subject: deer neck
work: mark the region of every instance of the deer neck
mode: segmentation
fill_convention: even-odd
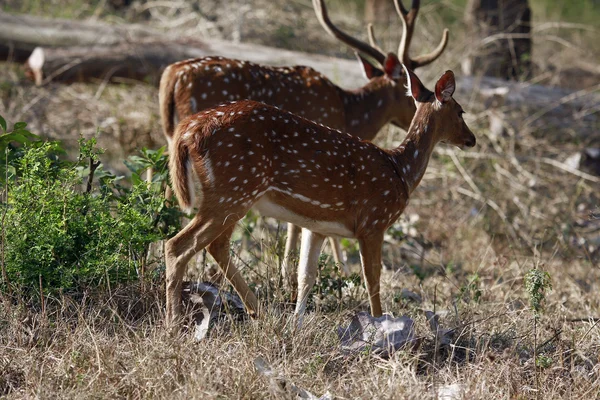
[[[383,78],[377,78],[372,80],[363,87],[355,90],[347,90],[339,88],[339,93],[344,106],[345,124],[345,131],[364,140],[372,140],[383,126],[390,121],[390,108],[392,95],[390,85],[392,81],[384,81]]]
[[[435,124],[428,118],[418,118],[416,114],[413,122],[409,128],[405,139],[400,146],[391,151],[393,161],[396,164],[397,172],[402,175],[410,193],[418,186],[425,172],[437,141],[435,133]]]

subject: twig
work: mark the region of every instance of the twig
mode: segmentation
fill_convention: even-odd
[[[578,29],[592,32],[596,32],[596,29],[589,25],[576,23],[570,23],[557,21],[555,22],[536,23],[536,25],[532,27],[532,32],[538,32],[549,29],[557,28],[561,28]]]
[[[84,62],[86,60],[83,58],[75,58],[74,60],[69,63],[54,71],[50,74],[44,78],[41,84],[42,86],[47,84],[51,81],[56,77],[69,70]]]
[[[535,197],[537,196],[537,193],[519,182],[517,177],[512,174],[507,170],[505,168],[501,167],[499,163],[494,163],[493,167],[498,174],[505,178],[510,185],[516,189],[520,191],[527,192],[530,196]]]
[[[586,318],[577,318],[567,319],[567,322],[590,322],[597,323],[599,320],[600,322],[600,317],[588,317]]]
[[[189,13],[191,14],[184,15],[181,17],[177,19],[161,23],[161,27],[171,30],[172,29],[179,28],[183,26],[191,21],[194,21],[198,19],[198,15],[195,13]]]
[[[575,92],[563,97],[556,102],[538,111],[527,118],[523,121],[523,126],[527,126],[531,124],[542,116],[553,110],[559,106],[570,102],[576,99],[595,92],[600,90],[600,84],[584,89]]]
[[[452,160],[462,176],[472,189],[473,189],[474,193],[463,189],[463,192],[460,188],[456,189],[461,193],[480,201],[488,205],[497,212],[500,217],[506,224],[509,229],[509,232],[516,242],[517,237],[516,232],[512,226],[512,225],[508,223],[508,219],[506,215],[498,205],[493,200],[485,198],[482,194],[481,190],[479,189],[470,176],[460,163],[456,156],[455,152],[450,149],[449,154]],[[523,238],[528,242],[530,242],[529,238]]]
[[[460,163],[460,162],[456,156],[454,149],[450,149],[449,154],[454,164],[458,170],[459,172],[475,193],[476,193],[481,196],[481,191],[476,185],[470,176]]]
[[[117,65],[113,67],[105,74],[105,75],[94,96],[94,100],[98,100],[102,94],[104,90],[110,81],[113,74],[120,68],[121,68],[121,65]]]
[[[506,225],[508,229],[510,234],[517,243],[518,237],[512,225],[508,222],[508,218],[501,208],[491,199],[487,199],[481,195],[460,187],[455,190],[460,193],[467,196],[484,203],[491,207],[498,215]]]
[[[578,170],[556,160],[545,157],[540,157],[522,156],[520,157],[515,157],[515,160],[522,161],[530,161],[541,162],[555,167],[588,181],[596,183],[600,183],[600,178]],[[487,154],[475,152],[462,152],[457,155],[466,158],[496,160],[509,160],[514,157],[510,157],[492,154]],[[440,155],[450,156],[451,149],[436,148],[434,151]]]
[[[569,166],[569,165],[560,162],[546,157],[544,157],[538,160],[550,165],[577,176],[583,179],[591,181],[596,183],[600,183],[600,178],[594,176],[578,170]]]
[[[536,349],[538,351],[546,345],[551,342],[558,338],[562,332],[562,329],[558,329],[558,331],[550,338],[537,346]]]
[[[148,2],[140,6],[139,11],[141,12],[149,10],[152,8],[161,7],[175,9],[180,10],[178,9],[189,8],[189,5],[184,2],[170,1],[151,1],[153,2]]]
[[[597,319],[593,324],[586,332],[582,337],[580,340],[580,343],[584,340],[587,335],[597,326],[600,321],[600,320]]]
[[[90,166],[90,171],[88,177],[86,192],[87,194],[91,193],[93,180],[95,171],[101,163],[100,161],[94,161],[92,157],[90,157],[90,163],[89,168]]]

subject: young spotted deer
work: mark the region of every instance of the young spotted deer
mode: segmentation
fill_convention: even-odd
[[[375,43],[371,26],[369,30],[371,45],[354,38],[335,27],[329,18],[326,7],[322,0],[312,0],[318,19],[327,32],[356,50],[368,83],[357,90],[345,90],[332,83],[328,78],[311,68],[303,66],[285,67],[268,67],[248,62],[217,57],[210,57],[187,60],[168,66],[161,77],[159,93],[160,110],[164,133],[170,143],[172,139],[177,119],[181,120],[197,112],[231,100],[250,99],[276,106],[311,120],[371,141],[380,129],[389,122],[404,129],[408,128],[415,111],[414,101],[405,92],[406,79],[397,56],[392,53],[386,55]],[[432,53],[411,59],[408,52],[414,29],[420,1],[413,1],[411,9],[407,10],[399,0],[395,0],[396,8],[402,22],[402,39],[397,53],[410,70],[429,64],[441,55],[447,43],[449,31],[445,30],[440,44]],[[295,275],[287,257],[296,247],[299,229],[288,224],[288,237],[282,271],[294,283]],[[341,262],[338,241],[331,240],[336,262]],[[361,53],[376,61],[376,66],[360,55]]]
[[[454,74],[449,70],[437,81],[434,94],[425,88],[415,74],[405,68],[409,90],[417,107],[405,141],[396,149],[384,150],[370,142],[324,126],[271,106],[247,100],[226,104],[204,111],[186,119],[179,124],[173,138],[169,164],[174,190],[181,207],[188,210],[195,206],[199,209],[192,221],[165,245],[167,317],[169,323],[175,322],[181,313],[181,292],[183,273],[190,258],[206,246],[252,315],[259,312],[258,300],[230,259],[229,242],[235,225],[252,207],[263,215],[294,223],[303,228],[298,281],[298,300],[295,311],[300,319],[305,309],[308,295],[316,279],[318,255],[325,236],[357,238],[359,242],[362,267],[370,300],[371,312],[375,317],[382,314],[379,292],[382,247],[384,232],[402,213],[411,194],[423,176],[434,147],[440,141],[463,147],[475,146],[475,137],[462,119],[463,109],[452,97],[455,87]]]

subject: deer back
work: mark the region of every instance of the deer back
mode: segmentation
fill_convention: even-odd
[[[240,101],[219,106],[197,114],[183,121],[177,128],[174,145],[175,150],[189,159],[202,189],[201,201],[197,205],[202,215],[231,214],[243,214],[263,196],[261,213],[306,226],[314,222],[336,222],[340,229],[323,232],[325,234],[355,237],[373,229],[384,229],[398,217],[404,208],[408,194],[407,186],[399,176],[389,153],[371,143],[273,107],[252,101]],[[180,180],[183,185],[192,185],[184,171],[171,169],[173,180]],[[177,162],[179,166],[187,165],[184,159]],[[175,181],[176,193],[181,200]]]
[[[216,57],[208,57],[183,61],[173,64],[166,69],[161,79],[161,88],[166,92],[171,90],[176,116],[182,119],[197,112],[229,101],[247,99],[258,101],[288,110],[314,121],[339,129],[344,128],[345,120],[342,101],[339,95],[339,88],[320,73],[309,67],[302,66],[286,67],[268,67],[245,61]],[[164,131],[167,137],[172,137],[173,128]],[[161,96],[161,102],[168,97],[166,93]]]

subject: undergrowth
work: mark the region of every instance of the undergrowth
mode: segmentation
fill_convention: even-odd
[[[5,162],[2,197],[2,290],[26,296],[45,293],[55,295],[59,293],[82,292],[89,288],[96,290],[143,278],[145,273],[152,272],[154,280],[159,278],[161,260],[151,255],[150,245],[177,232],[180,213],[163,197],[163,186],[166,176],[165,172],[154,174],[154,182],[146,182],[140,175],[150,166],[165,170],[162,150],[131,158],[127,163],[131,173],[131,179],[127,181],[104,170],[98,158],[102,151],[95,147],[95,138],[87,140],[80,139],[80,154],[76,162],[65,161],[60,143],[43,141],[26,131],[24,123],[17,123],[12,131],[0,136],[1,150]]]

